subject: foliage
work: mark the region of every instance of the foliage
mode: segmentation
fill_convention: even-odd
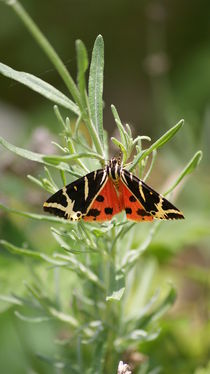
[[[4,239],[0,241],[1,247],[13,255],[21,257],[28,268],[32,273],[25,282],[25,288],[18,294],[1,294],[0,299],[9,305],[13,305],[16,316],[23,322],[33,324],[52,323],[55,329],[55,345],[60,346],[50,355],[36,350],[37,357],[49,365],[45,372],[51,372],[51,366],[55,372],[88,373],[116,373],[118,363],[125,352],[134,351],[140,346],[156,339],[159,334],[158,320],[169,309],[176,299],[176,292],[172,284],[158,289],[152,295],[150,287],[156,266],[153,260],[140,258],[150,245],[161,223],[157,223],[146,227],[144,235],[137,240],[137,224],[126,221],[123,214],[108,223],[100,224],[87,224],[81,221],[76,224],[54,217],[11,208],[1,203],[0,208],[6,211],[35,220],[35,222],[46,221],[56,224],[50,230],[56,243],[55,248],[38,249],[34,241],[32,246],[27,243],[12,243]],[[13,145],[0,137],[0,144],[11,152],[28,160],[43,164],[45,173],[43,177],[28,176],[32,183],[51,194],[58,189],[54,176],[54,170],[60,173],[62,184],[71,179],[98,168],[98,161],[103,167],[108,157],[109,141],[103,127],[103,84],[104,50],[102,35],[97,36],[93,49],[89,72],[88,91],[86,87],[86,74],[88,67],[88,56],[85,46],[79,39],[76,43],[77,65],[78,72],[76,84],[57,54],[20,4],[16,0],[8,3],[20,17],[55,67],[68,88],[71,99],[46,82],[30,74],[17,71],[0,63],[0,73],[22,83],[55,103],[54,110],[58,123],[62,126],[61,143],[54,143],[62,154],[49,155],[36,153]],[[183,119],[147,148],[142,149],[142,140],[150,141],[149,137],[141,136],[133,137],[130,126],[122,124],[116,108],[112,104],[112,111],[119,133],[119,139],[113,137],[112,142],[119,147],[123,155],[125,165],[135,152],[134,158],[127,166],[129,170],[134,170],[145,179],[149,176],[156,159],[157,150],[169,141],[182,128]],[[187,164],[166,193],[172,192],[188,173],[192,173],[202,158],[202,154],[199,150]],[[140,365],[139,372],[158,372],[158,368],[154,369],[154,364]],[[63,116],[58,106],[69,110],[71,118]],[[149,167],[150,154],[152,158]]]

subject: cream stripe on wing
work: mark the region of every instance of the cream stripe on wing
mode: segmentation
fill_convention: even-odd
[[[67,205],[65,208],[62,204],[54,202],[45,202],[43,206],[47,208],[48,207],[55,208],[60,210],[64,212],[68,219],[70,219],[76,221],[80,219],[81,219],[82,213],[79,211],[76,212],[73,210],[75,201],[74,200],[72,201],[69,196],[68,196],[66,187],[65,186],[62,190],[63,195],[66,197]]]
[[[166,218],[167,216],[167,214],[173,213],[177,215],[183,216],[182,212],[179,211],[179,210],[171,208],[171,209],[164,210],[162,207],[163,199],[164,199],[160,194],[160,200],[159,202],[155,204],[155,208],[156,207],[158,211],[153,214],[154,213],[150,213],[156,218]]]
[[[67,208],[60,204],[55,202],[45,202],[43,205],[43,207],[47,207],[46,208],[50,207],[58,209],[62,211],[66,212],[66,210]]]
[[[84,183],[85,181],[84,186],[84,193],[85,201],[87,199],[89,192],[88,179],[85,175],[84,179]]]
[[[142,186],[142,182],[140,180],[139,183],[139,191],[142,198],[146,203],[146,198],[145,197]]]
[[[107,177],[108,177],[106,169],[104,169],[104,170],[101,182],[100,183],[101,186],[104,182],[106,178]]]

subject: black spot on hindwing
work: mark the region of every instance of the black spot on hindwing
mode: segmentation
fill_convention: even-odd
[[[129,201],[132,202],[136,202],[138,200],[134,197],[136,196],[131,195],[129,198]]]
[[[113,211],[113,208],[109,207],[106,207],[104,210],[105,214],[108,215],[112,215]]]
[[[87,216],[90,216],[95,217],[99,216],[101,212],[97,209],[90,209],[87,214]]]
[[[104,200],[104,196],[103,196],[99,194],[96,198],[96,201],[101,202],[105,201]]]
[[[129,207],[125,207],[126,214],[132,214],[132,209]]]
[[[151,214],[147,212],[143,209],[141,209],[139,208],[136,212],[139,216],[143,217],[147,216],[151,216]]]

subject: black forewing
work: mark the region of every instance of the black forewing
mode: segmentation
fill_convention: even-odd
[[[139,201],[147,212],[149,212],[154,218],[163,219],[177,219],[184,218],[183,214],[172,204],[166,199],[161,195],[154,190],[127,170],[123,169],[121,179],[122,181],[131,192]]]
[[[68,216],[67,211],[70,212],[69,205],[69,199],[71,200],[73,208],[72,213],[72,217],[74,217],[75,213],[81,212],[81,215],[86,215],[89,207],[96,197],[99,192],[105,184],[107,180],[107,174],[105,169],[99,169],[88,174],[80,178],[61,189],[54,194],[45,202],[43,206],[44,210],[56,215],[66,218],[70,218],[71,220],[71,215]],[[78,217],[81,218],[78,214]]]

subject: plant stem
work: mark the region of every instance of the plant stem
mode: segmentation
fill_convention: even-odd
[[[79,92],[76,85],[70,75],[68,71],[60,58],[46,38],[26,11],[19,2],[14,0],[7,3],[9,4],[20,18],[36,40],[57,70],[67,87],[78,106],[81,107],[80,97]]]
[[[99,154],[100,155],[104,158],[105,157],[104,154],[103,148],[97,132],[96,129],[93,124],[92,121],[89,116],[84,109],[82,112],[82,116],[87,126],[93,142],[95,146],[96,150]]]
[[[95,127],[92,122],[88,115],[87,111],[84,107],[81,101],[80,94],[76,85],[62,61],[54,49],[43,34],[29,15],[18,1],[14,0],[12,1],[8,1],[7,4],[11,6],[15,12],[20,18],[30,32],[41,47],[52,63],[55,67],[67,87],[73,98],[79,107],[83,118],[87,126],[93,142],[97,151],[100,155],[104,157],[103,148]]]

